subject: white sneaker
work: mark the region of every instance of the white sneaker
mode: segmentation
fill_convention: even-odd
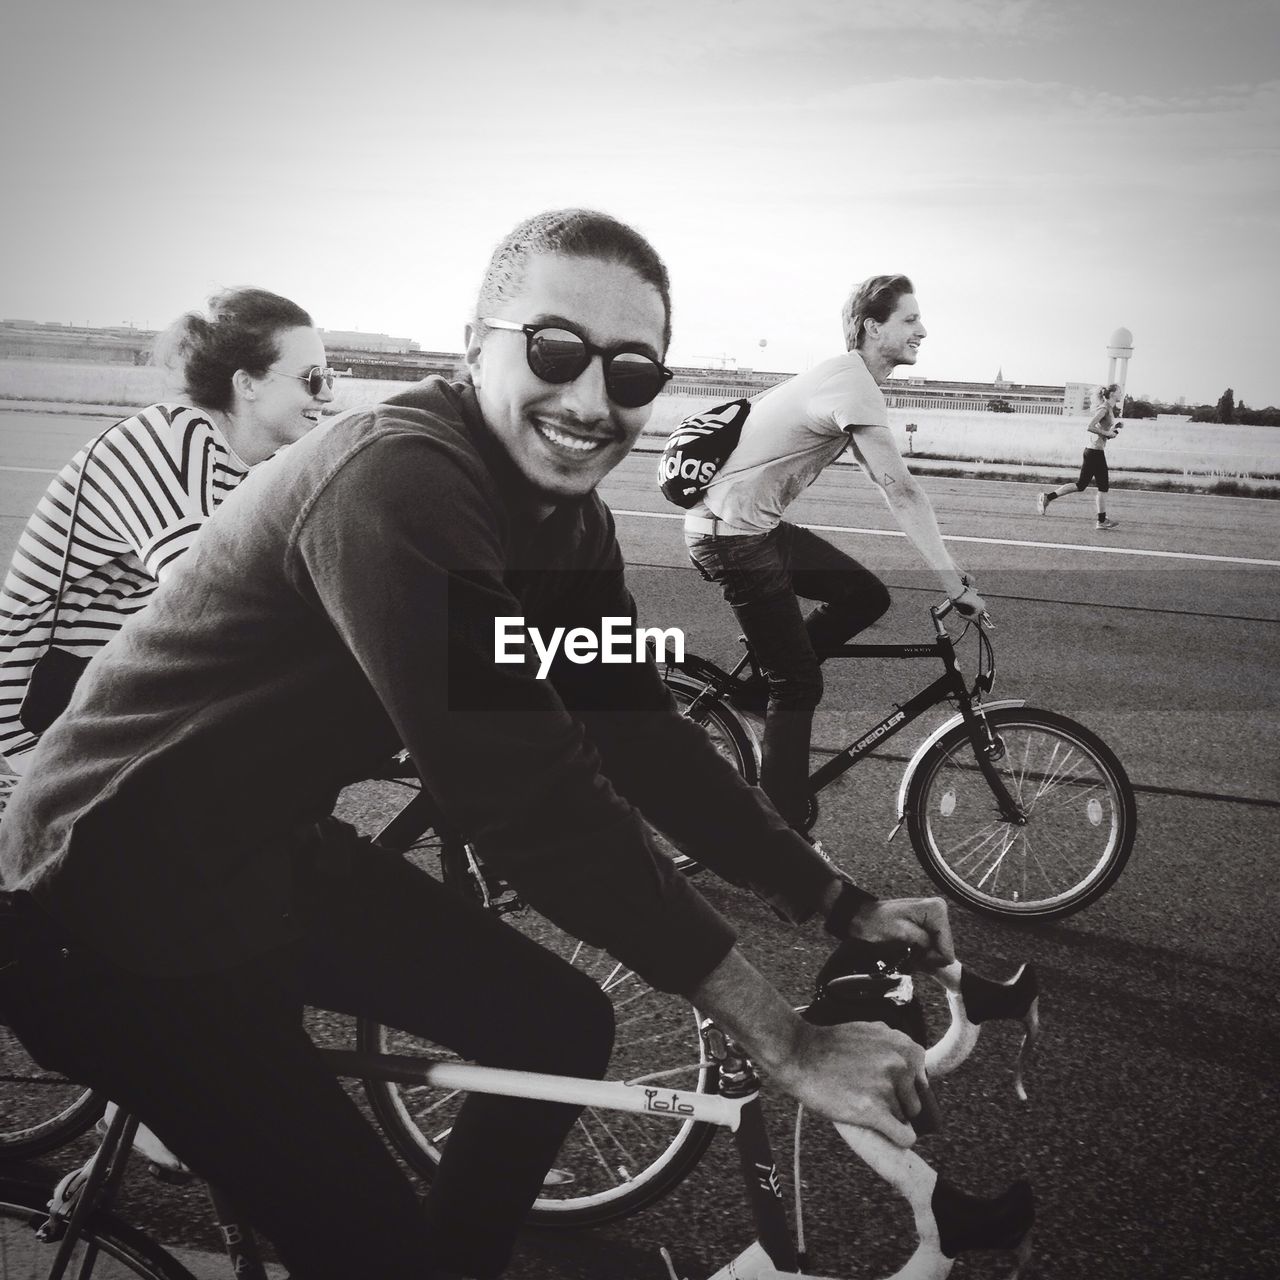
[[[1117,527],[1119,522],[1108,518],[1097,522],[1095,527],[1099,530],[1108,530]]]
[[[1038,514],[1042,516],[1046,515],[1049,496],[1047,492],[1039,492],[1036,502]]]

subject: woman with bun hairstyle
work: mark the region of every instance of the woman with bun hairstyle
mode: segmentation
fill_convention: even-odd
[[[332,397],[333,371],[327,368],[324,346],[309,314],[291,300],[258,288],[235,288],[213,295],[205,312],[191,311],[179,318],[158,339],[152,361],[170,369],[182,391],[114,425],[79,451],[52,481],[24,529],[0,595],[0,752],[17,775],[38,738],[19,718],[33,668],[52,644],[83,660],[91,657],[141,608],[191,545],[199,529],[251,468],[311,429]],[[9,788],[0,784],[0,807]]]

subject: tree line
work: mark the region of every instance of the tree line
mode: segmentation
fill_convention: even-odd
[[[1204,404],[1192,407],[1136,399],[1130,395],[1125,397],[1123,417],[1136,419],[1153,418],[1160,414],[1189,414],[1192,422],[1280,426],[1280,408],[1272,406],[1262,409],[1249,409],[1242,400],[1236,401],[1232,388],[1227,388],[1215,404]]]

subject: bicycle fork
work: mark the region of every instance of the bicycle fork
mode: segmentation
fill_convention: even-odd
[[[801,1260],[793,1243],[784,1210],[782,1185],[766,1130],[759,1095],[760,1081],[752,1063],[720,1029],[708,1020],[701,1029],[710,1056],[718,1065],[719,1093],[728,1099],[743,1099],[738,1126],[733,1132],[742,1179],[756,1226],[757,1238],[753,1245],[729,1266],[716,1273],[710,1280],[728,1280],[758,1274],[799,1275]],[[671,1280],[679,1280],[667,1249],[660,1250]]]

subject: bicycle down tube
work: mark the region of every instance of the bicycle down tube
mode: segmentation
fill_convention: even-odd
[[[809,776],[810,791],[816,794],[859,762],[862,758],[932,707],[950,698],[955,699],[969,728],[978,766],[991,789],[1004,819],[1019,823],[1025,820],[1023,810],[1010,794],[988,757],[978,736],[979,725],[969,692],[955,662],[954,644],[949,637],[941,637],[932,644],[887,645],[849,644],[823,651],[822,658],[839,657],[940,658],[948,669],[923,690],[895,708],[891,713]]]

